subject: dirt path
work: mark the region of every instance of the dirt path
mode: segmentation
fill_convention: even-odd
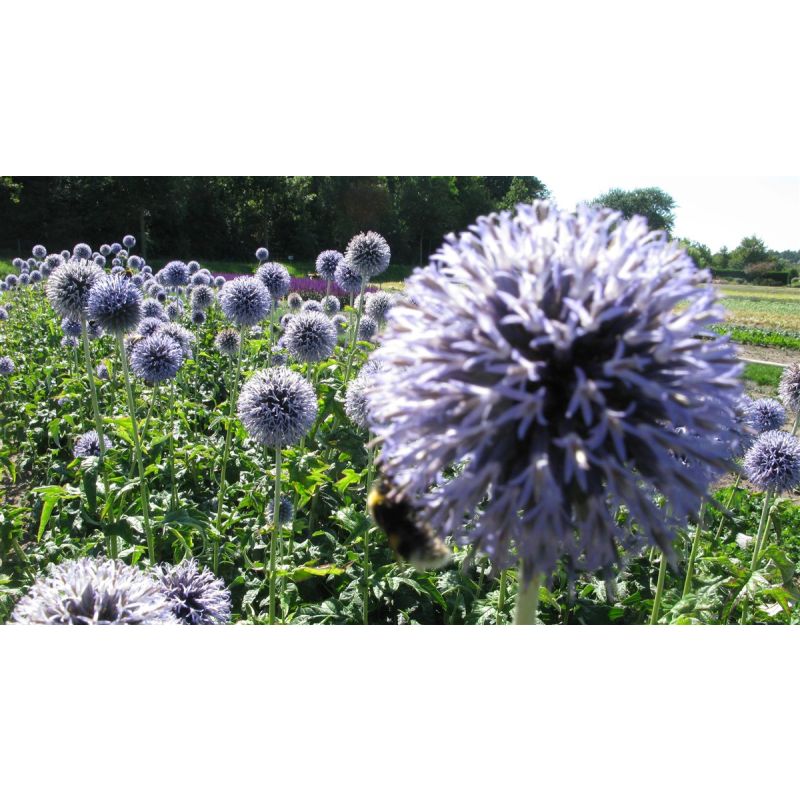
[[[774,347],[768,347],[745,344],[737,344],[739,352],[741,358],[748,360],[767,362],[784,366],[796,362],[800,362],[800,352]]]

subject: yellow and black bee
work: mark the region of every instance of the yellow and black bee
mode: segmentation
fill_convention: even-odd
[[[132,270],[128,267],[124,270],[125,277],[129,279],[133,277],[134,274]]]
[[[398,557],[407,561],[418,570],[438,569],[450,561],[451,553],[441,538],[427,524],[416,521],[416,511],[406,498],[390,498],[391,485],[385,476],[381,476],[374,484],[368,496],[368,507],[376,525],[386,533],[390,545]]]

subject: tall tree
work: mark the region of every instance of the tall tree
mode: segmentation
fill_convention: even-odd
[[[656,230],[663,230],[670,234],[674,224],[674,210],[677,202],[667,193],[658,187],[648,187],[630,190],[625,190],[614,188],[593,200],[592,205],[602,206],[619,211],[628,219],[635,215],[643,216],[647,218],[650,228]]]

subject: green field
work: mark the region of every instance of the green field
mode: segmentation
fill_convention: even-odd
[[[730,314],[728,323],[740,326],[800,333],[800,289],[785,287],[772,287],[725,284],[720,286],[723,297],[723,304]]]

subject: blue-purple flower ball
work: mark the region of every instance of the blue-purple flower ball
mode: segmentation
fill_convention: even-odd
[[[239,333],[234,329],[228,328],[220,331],[215,338],[215,347],[221,354],[227,357],[232,358],[238,354],[241,338]]]
[[[161,330],[139,341],[134,347],[130,357],[131,367],[134,373],[148,383],[155,384],[173,379],[182,365],[184,358],[181,348],[172,337]]]
[[[330,281],[335,280],[335,272],[338,265],[343,261],[344,257],[341,252],[333,250],[327,250],[320,253],[317,258],[315,266],[317,274],[325,280]]]
[[[271,297],[265,286],[256,277],[242,276],[226,283],[219,292],[219,303],[225,316],[232,322],[239,326],[251,326],[260,322],[269,314],[271,307]]]
[[[76,337],[81,336],[82,330],[81,321],[66,317],[61,320],[61,326],[62,332],[66,335]]]
[[[96,430],[90,430],[82,435],[78,438],[74,447],[73,454],[75,458],[93,457],[97,457],[101,455],[100,441]],[[103,439],[104,450],[111,448],[111,440],[104,434]]]
[[[347,261],[343,259],[336,267],[335,276],[335,283],[344,291],[352,294],[360,292],[362,285],[362,276],[351,267]]]
[[[92,255],[92,248],[88,244],[80,243],[75,245],[72,255],[74,259],[90,261]]]
[[[366,316],[361,318],[358,328],[357,337],[359,341],[372,341],[377,332],[377,323],[373,318]]]
[[[129,234],[123,237],[122,243],[125,248],[129,250],[135,246],[136,240],[134,236]]]
[[[744,423],[758,434],[782,428],[786,421],[786,410],[779,402],[766,398],[760,398],[753,401],[744,409]]]
[[[259,247],[256,251],[255,255],[257,260],[261,263],[266,261],[269,257],[269,253],[267,248],[263,247]]]
[[[37,244],[32,249],[32,253],[33,257],[39,260],[43,260],[47,255],[47,250],[43,245]]]
[[[95,282],[90,291],[87,305],[88,315],[102,325],[105,330],[113,335],[124,334],[136,327],[141,317],[142,296],[138,289],[123,276],[104,275]]]
[[[288,271],[283,265],[276,262],[267,262],[259,267],[255,275],[265,286],[274,300],[286,296],[289,291],[290,285],[290,276]]]
[[[331,356],[337,342],[337,335],[334,325],[323,313],[316,311],[304,312],[291,318],[288,324],[283,339],[285,348],[295,360],[307,363],[313,363],[325,360]]]
[[[184,262],[177,260],[173,260],[165,265],[157,274],[158,279],[162,286],[169,287],[175,287],[188,285],[189,279],[189,271],[187,266]]]
[[[744,473],[747,479],[758,489],[779,494],[793,490],[800,485],[800,440],[783,430],[771,430],[760,435],[745,455],[743,462]]]
[[[0,359],[0,375],[7,376],[13,374],[15,370],[15,364],[12,358],[8,356],[2,356]]]
[[[194,560],[185,560],[178,565],[159,565],[153,568],[153,573],[179,624],[198,625],[226,624],[230,622],[231,614],[231,596],[223,581],[215,576],[206,566],[200,569]]]
[[[46,288],[46,295],[52,306],[59,315],[75,319],[79,319],[85,314],[91,288],[101,278],[105,277],[103,272],[92,262],[72,260],[64,263],[53,272],[48,280]]]
[[[352,269],[363,278],[367,279],[383,272],[389,267],[391,253],[389,246],[384,237],[373,231],[358,234],[351,239],[345,251],[345,259]]]

